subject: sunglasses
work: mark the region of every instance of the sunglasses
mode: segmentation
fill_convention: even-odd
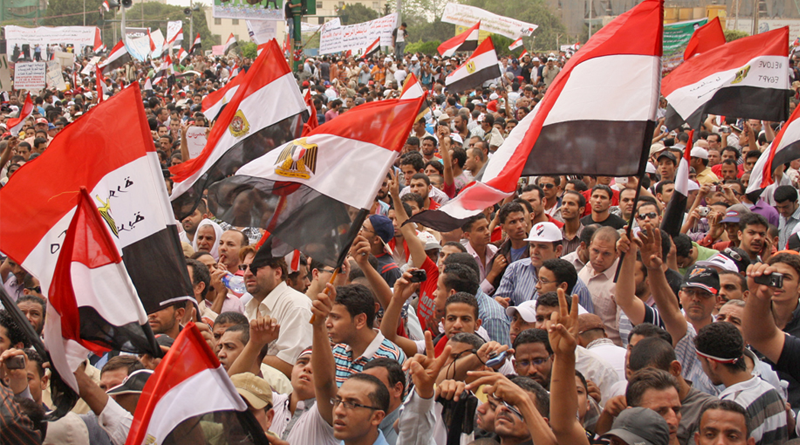
[[[555,184],[551,183],[544,183],[539,185],[541,186],[541,187],[546,189],[550,189],[555,187]]]
[[[723,254],[737,261],[743,261],[742,257],[739,253],[735,251],[730,248],[726,248],[726,249],[722,251]]]
[[[647,218],[654,219],[658,217],[658,214],[654,212],[648,212],[650,213],[639,214],[635,217],[639,220],[644,220]]]
[[[246,272],[249,268],[252,273],[256,274],[258,269],[262,267],[266,267],[266,265],[260,265],[252,264],[252,263],[248,265],[246,264],[240,264],[238,267],[239,271]]]

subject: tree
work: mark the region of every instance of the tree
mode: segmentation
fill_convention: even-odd
[[[338,9],[338,14],[343,25],[351,25],[370,21],[379,18],[379,13],[375,10],[367,7],[360,3],[353,4],[347,4]]]
[[[403,13],[404,17],[408,14],[424,17],[428,21],[437,19],[441,17],[449,0],[405,0],[403,3]]]
[[[82,26],[84,22],[83,14],[75,14],[83,11],[84,4],[84,0],[50,0],[43,20],[42,24],[46,26]],[[102,0],[86,0],[86,26],[96,25],[99,12],[102,4]]]
[[[724,32],[726,42],[730,42],[744,37],[748,37],[750,34],[745,31],[729,29],[725,29]]]
[[[410,25],[407,30],[409,36],[409,40],[426,42],[429,41],[436,41],[443,42],[455,36],[455,25],[442,22],[438,17],[432,22],[427,22],[424,18],[408,13],[404,10],[403,15],[403,21]]]

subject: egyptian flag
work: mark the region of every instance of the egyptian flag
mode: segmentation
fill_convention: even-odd
[[[674,191],[669,202],[667,204],[662,221],[661,228],[673,237],[677,236],[680,232],[686,211],[686,207],[688,194],[689,168],[694,132],[692,129],[689,134],[689,141],[684,151],[684,155],[681,159],[676,173],[674,185]]]
[[[446,41],[439,46],[437,50],[444,57],[452,57],[456,52],[475,51],[478,46],[480,22],[479,20],[476,24],[464,32]]]
[[[64,380],[77,392],[78,388],[73,372],[90,351],[99,357],[112,349],[145,352],[160,356],[159,349],[148,323],[148,317],[126,270],[119,251],[108,224],[99,211],[85,187],[81,187],[79,192],[71,195],[76,207],[68,228],[63,235],[54,274],[50,283],[47,301],[47,315],[43,331],[45,345],[50,354],[51,360]]]
[[[418,115],[417,120],[424,118],[424,116],[430,112],[430,101],[428,99],[426,94],[417,78],[413,73],[409,73],[404,82],[402,92],[401,90],[400,99],[415,99],[421,97],[426,97],[426,100],[421,109]]]
[[[788,26],[740,39],[704,52],[702,57],[695,57],[685,61],[662,80],[661,93],[667,100],[666,127],[675,128],[686,122],[693,128],[699,128],[706,114],[717,114],[770,121],[785,121],[788,117],[788,102],[791,95],[788,65]]]
[[[529,55],[529,54],[526,49],[523,48],[523,50],[519,57],[519,59],[521,59],[527,55]]]
[[[201,103],[201,111],[208,119],[212,121],[217,118],[223,107],[225,105],[231,101],[243,80],[244,80],[244,76],[237,76],[232,79],[223,87],[205,96]]]
[[[522,36],[509,45],[508,49],[512,51],[521,46],[523,46]]]
[[[161,310],[165,303],[194,299],[182,248],[164,184],[164,178],[153,141],[138,84],[134,82],[63,129],[50,143],[47,150],[35,162],[27,163],[16,172],[13,180],[0,190],[0,249],[38,279],[44,292],[49,291],[66,233],[77,207],[77,196],[81,187],[86,187],[95,205],[113,233],[116,243],[122,250],[122,258],[147,314]]]
[[[143,90],[147,91],[150,90],[152,91],[153,90],[153,86],[152,81],[150,78],[147,78],[143,87]]]
[[[111,11],[110,10],[110,6],[108,1],[106,0],[104,0],[102,4],[103,9],[107,12]]]
[[[688,60],[694,55],[703,53],[720,46],[724,45],[726,41],[723,30],[720,23],[719,17],[716,17],[706,24],[696,29],[688,43],[684,53],[684,60]]]
[[[512,131],[488,162],[481,181],[476,181],[438,210],[421,212],[410,219],[441,231],[450,231],[461,226],[462,221],[512,194],[521,176],[555,174],[580,174],[621,177],[637,175],[644,172],[655,125],[661,68],[663,3],[659,0],[646,0],[600,29],[567,63],[551,84],[545,97]],[[587,98],[586,91],[594,91]]]
[[[177,55],[177,59],[179,64],[182,64],[183,60],[188,56],[188,54],[185,49],[181,47]]]
[[[121,67],[132,60],[132,59],[121,39],[118,44],[113,48],[107,58],[97,66],[101,68],[103,75],[107,74],[116,69]]]
[[[375,41],[366,48],[365,49],[363,55],[360,57],[363,59],[368,59],[379,52],[380,48],[380,37],[378,37]]]
[[[166,62],[163,62],[154,75],[152,85],[159,85],[168,77],[167,66]]]
[[[96,54],[102,52],[106,50],[106,46],[103,43],[101,37],[101,33],[99,28],[96,28],[94,43],[93,52]]]
[[[775,169],[796,159],[800,159],[800,120],[798,120],[800,107],[798,107],[792,114],[788,121],[784,123],[780,131],[770,145],[768,155],[764,156],[760,156],[751,173],[750,181],[746,193],[762,189],[775,182],[773,177],[773,173]]]
[[[196,37],[189,51],[189,55],[194,55],[196,50],[200,50],[202,48],[201,41],[200,33],[198,32]]]
[[[304,99],[307,109],[309,113],[309,117],[308,121],[304,125],[303,132],[302,136],[305,136],[319,125],[316,109],[311,96],[310,89],[308,89],[305,94]]]
[[[274,38],[257,58],[247,72],[235,78],[234,82],[241,79],[236,91],[232,98],[223,109],[211,131],[206,146],[198,157],[171,168],[174,184],[171,200],[175,216],[181,220],[192,213],[204,191],[210,184],[232,174],[240,167],[301,134],[302,130],[302,120],[299,115],[306,112],[306,105],[290,69]],[[248,215],[240,215],[242,220],[248,223],[236,226],[252,227]],[[265,107],[264,104],[280,104],[281,106]]]
[[[259,227],[271,233],[271,253],[273,257],[285,256],[295,249],[332,267],[337,267],[345,257],[372,204],[388,170],[392,167],[410,132],[425,98],[407,100],[393,99],[363,104],[319,126],[305,136],[289,142],[242,166],[233,174],[208,187],[209,210],[219,218],[236,226]],[[358,174],[353,174],[353,166],[358,166]]]
[[[213,429],[219,428],[219,433],[225,437],[250,438],[243,442],[256,444],[269,443],[263,430],[248,409],[247,405],[197,327],[193,322],[189,322],[182,330],[160,364],[146,382],[137,405],[125,445],[132,445],[173,443],[170,433],[181,424],[196,425],[200,423],[200,416],[211,413],[215,414],[204,419],[206,424]]]
[[[174,44],[183,40],[183,30],[182,28],[178,30],[178,32],[168,41],[168,45],[170,45]]]
[[[32,114],[34,109],[34,105],[30,97],[30,93],[28,93],[22,108],[19,112],[18,117],[9,119],[7,122],[7,127],[12,136],[16,137],[24,126],[25,122]]]
[[[231,33],[229,37],[224,46],[223,55],[227,55],[229,51],[237,51],[238,49],[238,43],[233,33]]]
[[[498,78],[501,74],[500,68],[494,46],[491,37],[487,37],[466,61],[466,62],[446,77],[446,87],[449,92],[457,93],[478,87],[488,80]]]

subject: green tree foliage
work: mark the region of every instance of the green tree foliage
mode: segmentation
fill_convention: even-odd
[[[450,0],[403,0],[403,12],[404,20],[410,25],[411,23],[405,20],[406,15],[416,16],[428,18],[440,18],[442,15],[447,4]]]
[[[249,41],[239,41],[238,45],[243,57],[253,59],[257,58],[257,47],[256,43]]]
[[[559,18],[552,13],[544,0],[531,0],[523,2],[499,0],[467,0],[463,2],[468,5],[478,7],[502,16],[511,17],[528,23],[532,23],[539,26],[534,32],[533,49],[556,49],[557,34],[563,41],[567,33],[565,27]],[[496,48],[500,49],[500,45],[496,43]],[[507,43],[504,48],[507,50]]]
[[[84,0],[50,0],[44,18],[40,23],[46,26],[82,26],[84,23],[83,14],[72,15],[83,11]],[[99,17],[99,10],[102,4],[102,0],[86,0],[86,26],[96,25]],[[106,19],[111,14],[106,13]]]
[[[455,25],[442,22],[438,17],[432,22],[426,21],[423,17],[416,15],[408,14],[404,12],[403,17],[403,21],[409,25],[407,30],[409,34],[410,41],[436,41],[443,42],[455,36]],[[411,51],[407,47],[405,51]]]
[[[428,55],[438,55],[437,47],[442,43],[438,40],[424,41],[420,40],[416,42],[409,43],[405,49],[406,53],[420,53]]]
[[[748,32],[739,30],[725,29],[724,32],[726,42],[730,42],[744,37],[748,37],[750,35]]]
[[[350,25],[365,22],[379,18],[379,12],[360,3],[354,4],[347,4],[339,9],[338,14],[343,25]]]

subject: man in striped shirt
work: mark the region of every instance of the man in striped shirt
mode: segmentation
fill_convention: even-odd
[[[386,338],[378,331],[373,330],[373,324],[375,317],[375,300],[370,290],[364,286],[357,285],[338,286],[336,298],[331,311],[327,318],[326,325],[331,342],[336,344],[333,348],[333,354],[336,367],[336,385],[341,386],[350,375],[361,372],[366,363],[376,358],[383,357],[395,360],[401,364],[405,361],[406,357],[402,350],[395,344]]]
[[[738,328],[728,322],[717,322],[701,328],[695,339],[696,350],[704,371],[715,385],[724,384],[726,388],[719,395],[720,399],[734,401],[743,407],[748,414],[749,420],[748,428],[756,444],[779,444],[787,441],[789,434],[786,405],[781,395],[773,386],[747,371],[743,355],[744,341]]]

